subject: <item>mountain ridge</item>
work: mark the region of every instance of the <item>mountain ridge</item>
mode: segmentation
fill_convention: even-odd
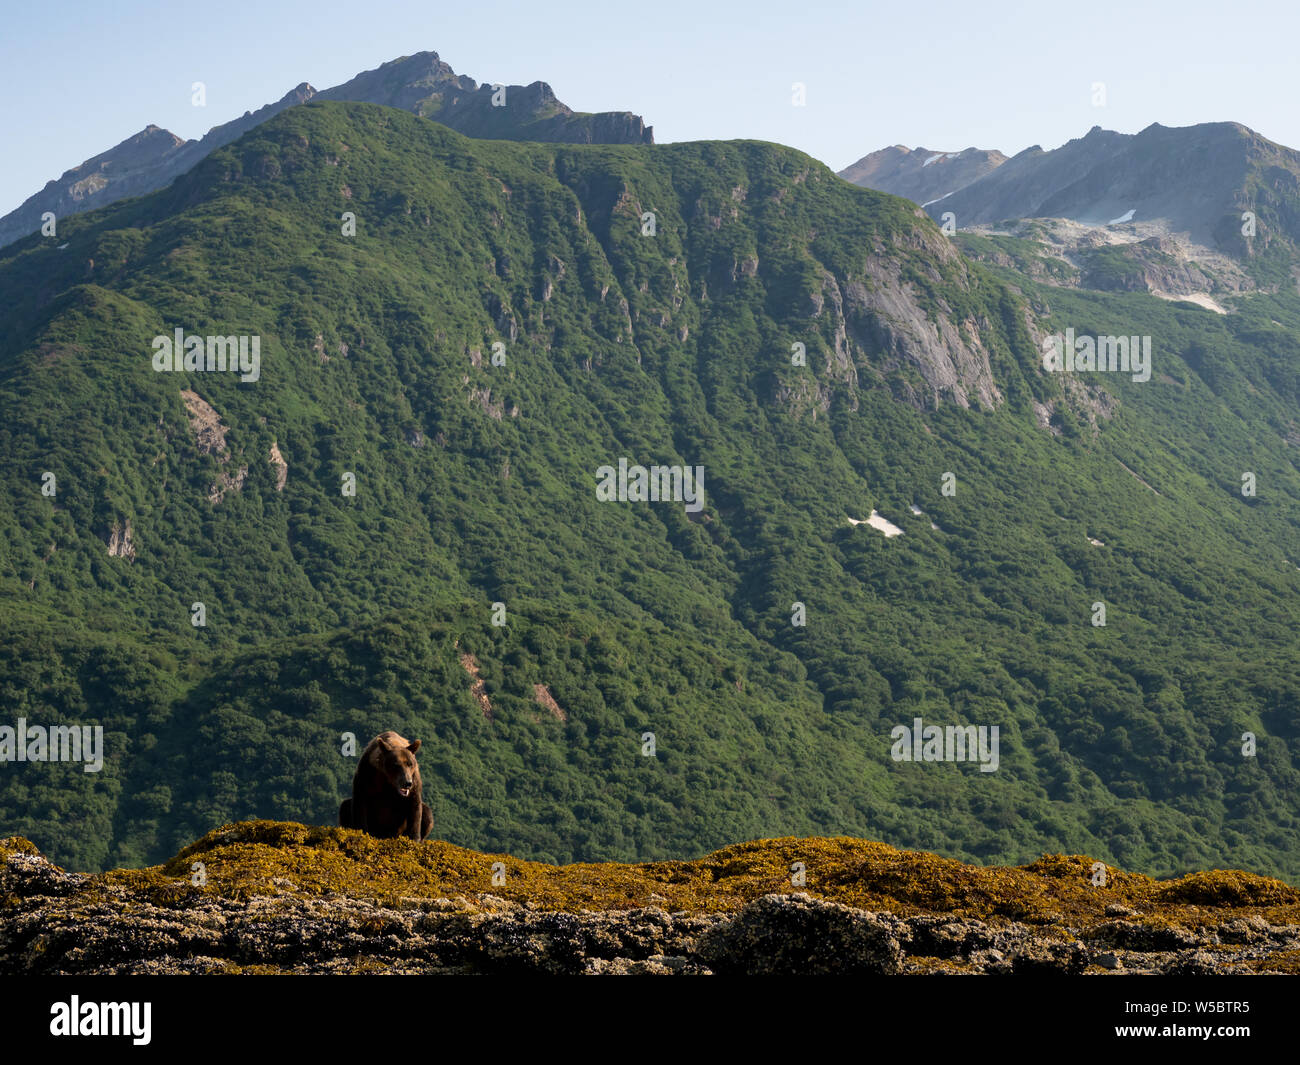
[[[493,85],[480,86],[471,78],[459,75],[434,52],[423,52],[390,61],[321,93],[304,81],[277,101],[213,128],[199,140],[184,140],[153,125],[65,172],[0,219],[0,248],[40,229],[46,211],[59,218],[162,188],[219,147],[226,145],[287,107],[313,99],[381,103],[419,113],[472,136],[580,143],[653,143],[653,130],[631,112],[576,113],[560,102],[547,82],[505,87],[504,107],[492,104]],[[464,95],[445,99],[449,89]]]
[[[1168,234],[1185,234],[1190,240],[1277,275],[1281,263],[1295,262],[1300,244],[1300,152],[1277,144],[1237,122],[1217,122],[1170,128],[1155,122],[1136,134],[1120,134],[1095,126],[1085,135],[1048,152],[1036,147],[1017,154],[997,169],[955,191],[940,205],[929,204],[928,213],[953,212],[959,228],[997,223],[1006,219],[1062,218],[1092,226],[1115,226],[1130,221],[1160,223]]]
[[[1232,313],[1223,298],[1295,287],[1300,281],[1300,152],[1271,141],[1238,122],[1225,121],[1170,128],[1154,122],[1136,134],[1121,134],[1095,125],[1085,134],[1047,152],[1037,144],[980,171],[946,167],[953,154],[927,156],[918,167],[918,154],[896,146],[870,154],[839,175],[855,183],[906,196],[959,233],[968,254],[994,265],[1014,264],[1049,283],[1114,290],[1140,290],[1171,299],[1190,298],[1221,313]]]

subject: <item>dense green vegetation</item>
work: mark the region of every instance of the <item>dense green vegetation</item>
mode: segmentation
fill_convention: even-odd
[[[1001,234],[980,234],[961,232],[954,234],[956,241],[965,253],[982,262],[1001,265],[1013,269],[1027,278],[1045,280],[1066,285],[1078,282],[1079,271],[1061,258],[1048,252],[1036,231],[1042,228],[1040,224],[1030,221],[1022,223],[1025,236],[1013,236]]]
[[[391,108],[329,103],[290,108],[160,192],[59,223],[59,243],[31,237],[0,254],[0,721],[103,723],[109,752],[100,775],[69,765],[0,763],[0,835],[24,834],[54,859],[80,869],[157,861],[216,825],[249,817],[332,823],[355,766],[341,742],[391,728],[416,737],[437,837],[544,861],[688,857],[755,836],[852,834],[983,862],[1019,863],[1061,849],[1160,874],[1221,865],[1300,878],[1300,656],[1294,640],[1299,614],[1300,299],[1261,295],[1229,318],[1136,294],[1062,290],[965,262],[909,202],[848,185],[801,152],[754,142],[599,148],[475,141]],[[919,365],[871,315],[837,315],[829,286],[879,288],[869,263],[888,262],[934,321],[973,322],[1003,401],[991,410],[927,388]],[[1026,314],[1046,328],[1153,337],[1155,373],[1144,385],[1110,373],[1075,382],[1043,373]],[[1001,766],[893,763],[889,731],[914,719],[1000,726]],[[596,469],[619,459],[704,466],[706,506],[598,502]],[[261,335],[261,376],[153,372],[150,340],[173,331]],[[181,391],[193,389],[228,426],[224,453],[200,452]],[[894,539],[859,524],[874,508],[905,531]],[[134,557],[111,557],[106,544],[130,522]],[[211,485],[244,467],[247,479],[210,503]],[[474,655],[491,715],[476,696],[463,655]],[[1258,735],[1257,757],[1241,756],[1244,731]],[[1258,495],[1241,496],[1244,471],[1257,474]],[[793,342],[807,345],[808,366],[791,365]],[[356,213],[356,236],[340,235],[342,213]],[[281,491],[272,446],[289,467]]]

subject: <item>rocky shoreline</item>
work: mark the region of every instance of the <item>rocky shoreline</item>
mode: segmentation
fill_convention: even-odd
[[[312,889],[279,875],[260,885],[221,889],[158,869],[93,875],[65,872],[50,863],[25,839],[0,842],[0,974],[286,973],[811,974],[1198,974],[1295,972],[1300,958],[1300,923],[1270,921],[1259,905],[1201,906],[1182,922],[1113,901],[1084,917],[1040,912],[1032,921],[862,908],[803,892],[767,892],[720,910],[675,908],[667,897],[647,905],[558,908],[555,902],[478,892],[390,898]],[[223,869],[219,844],[231,844],[231,827],[178,854],[176,870],[190,869],[205,842],[215,870]],[[385,850],[437,862],[438,850],[403,841],[365,841]],[[678,879],[691,862],[607,868],[667,873],[665,883]],[[300,866],[308,872],[312,842],[281,842]],[[317,828],[319,848],[360,834]],[[1277,882],[1257,878],[1272,891],[1294,891]]]

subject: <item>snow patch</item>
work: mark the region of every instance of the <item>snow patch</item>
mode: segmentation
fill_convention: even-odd
[[[947,198],[952,195],[955,190],[953,190],[934,200],[928,201],[922,204],[921,207],[923,208]]]
[[[918,516],[922,516],[924,512],[914,503],[910,505],[910,509],[912,514]]]
[[[1168,301],[1176,301],[1189,302],[1225,316],[1229,312],[1207,293],[1192,293],[1179,295],[1171,294],[1153,289],[1151,294]]]
[[[927,167],[938,160],[944,157],[943,153],[939,153],[931,156],[923,162],[922,166]]]
[[[861,520],[848,518],[849,523],[855,526],[863,524],[867,524],[883,533],[887,538],[901,535],[903,530],[886,519],[873,509],[868,519]]]
[[[1135,209],[1129,209],[1125,214],[1117,218],[1111,220],[1107,225],[1113,225],[1125,223],[1131,221],[1135,214]]]

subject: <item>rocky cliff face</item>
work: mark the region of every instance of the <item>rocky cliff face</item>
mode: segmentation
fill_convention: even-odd
[[[242,973],[638,973],[653,974],[912,973],[1273,973],[1298,971],[1300,892],[1278,881],[1236,872],[1203,873],[1165,882],[1102,868],[1083,857],[1047,856],[1024,868],[982,868],[855,839],[779,839],[736,845],[693,862],[551,866],[472,852],[443,842],[378,841],[356,831],[253,821],[215,830],[162,867],[87,875],[63,872],[18,837],[0,843],[0,974]]]
[[[506,86],[502,106],[493,105],[494,87],[457,74],[433,51],[395,60],[320,94],[305,81],[275,102],[214,128],[200,140],[185,140],[154,125],[61,175],[0,220],[0,248],[40,229],[44,212],[54,212],[56,218],[102,207],[124,198],[142,195],[166,186],[213,151],[231,142],[286,108],[315,99],[376,103],[408,110],[474,137],[568,143],[653,144],[653,131],[640,117],[627,112],[577,113],[558,100],[548,84],[539,81],[527,86]]]
[[[915,287],[900,278],[900,264],[887,257],[872,257],[866,264],[864,280],[846,283],[843,300],[834,300],[837,314],[842,306],[849,332],[860,350],[882,353],[881,367],[886,372],[900,366],[911,366],[922,379],[898,397],[920,409],[929,409],[946,400],[968,408],[992,409],[1001,403],[1003,397],[996,385],[983,337],[992,327],[986,317],[962,319],[946,301],[941,302],[935,315],[923,307]],[[926,240],[926,250],[955,270],[967,288],[971,282],[961,260],[942,237]]]

